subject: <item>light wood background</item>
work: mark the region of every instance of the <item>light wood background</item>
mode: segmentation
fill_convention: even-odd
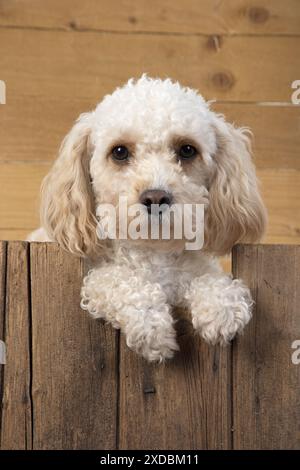
[[[300,0],[294,0],[167,0],[84,0],[0,0],[0,79],[7,83],[7,105],[0,105],[0,239],[23,239],[30,231],[38,226],[38,197],[41,180],[48,170],[64,135],[81,112],[92,109],[105,93],[110,92],[129,78],[147,72],[151,75],[178,79],[185,85],[198,88],[207,99],[216,101],[212,108],[225,114],[230,121],[253,128],[255,159],[264,197],[269,213],[269,226],[265,242],[300,243],[300,107],[291,104],[291,83],[300,77]]]

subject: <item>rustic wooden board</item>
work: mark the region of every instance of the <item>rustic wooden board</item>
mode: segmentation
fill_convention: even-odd
[[[14,162],[18,160],[31,163],[41,161],[50,162],[56,157],[59,146],[63,138],[81,112],[91,109],[102,98],[98,92],[93,99],[86,99],[82,90],[80,95],[73,99],[59,101],[50,96],[42,97],[33,100],[30,96],[24,96],[17,99],[12,96],[7,105],[0,108],[3,123],[0,127],[0,138],[1,144],[0,161]],[[220,113],[224,113],[227,120],[237,125],[250,127],[254,136],[254,147],[255,163],[259,169],[300,169],[299,149],[300,145],[300,107],[290,105],[284,106],[265,106],[252,104],[226,103],[213,103],[212,109]]]
[[[7,247],[7,243],[4,241],[0,241],[0,339],[4,341],[4,336],[5,330],[4,332],[5,324],[5,308],[6,286],[6,265]]]
[[[32,443],[32,411],[31,388],[31,365],[30,314],[29,278],[28,265],[28,245],[23,242],[9,242],[7,249],[6,301],[5,314],[5,330],[4,334],[7,351],[7,360],[3,370],[4,387],[2,401],[1,449],[31,449]]]
[[[0,164],[0,230],[0,237],[8,239],[16,239],[16,230],[19,235],[26,234],[39,226],[38,196],[40,184],[44,176],[50,168],[50,164],[30,163]],[[269,213],[269,223],[265,242],[300,243],[300,220],[294,215],[300,212],[300,172],[291,170],[259,170],[258,175],[261,182],[262,193]]]
[[[54,244],[41,244],[37,243],[30,246],[31,258],[32,345],[32,361],[33,371],[32,382],[33,416],[34,424],[33,449],[111,449],[115,447],[117,398],[116,333],[112,329],[92,320],[79,306],[81,286],[84,268],[81,260],[65,253]]]
[[[0,299],[6,299],[0,305],[0,320],[7,348],[7,364],[2,368],[3,394],[1,421],[1,449],[80,449],[85,448],[156,449],[259,449],[300,448],[299,418],[300,408],[300,366],[292,363],[292,343],[300,338],[299,295],[300,267],[300,246],[238,245],[233,252],[233,271],[235,276],[243,279],[249,285],[256,303],[254,315],[244,334],[233,343],[233,348],[214,348],[206,345],[193,334],[187,312],[175,312],[179,319],[177,327],[181,350],[173,360],[163,365],[149,365],[126,347],[123,335],[119,346],[119,335],[112,328],[93,321],[81,311],[78,302],[83,273],[87,268],[82,261],[65,253],[54,244],[28,244],[20,242],[1,243],[0,244]]]
[[[292,342],[300,339],[300,318],[299,314],[300,294],[300,246],[259,246],[240,245],[233,251],[233,272],[236,277],[242,277],[251,288],[256,305],[253,318],[244,335],[235,345],[233,352],[233,370],[234,438],[233,442],[236,449],[300,449],[299,423],[300,419],[300,396],[299,392],[300,376],[300,365],[292,364]]]
[[[223,449],[230,448],[231,438],[230,348],[224,349],[209,347],[194,335],[188,321],[184,319],[178,324],[180,351],[174,360],[163,365],[150,365],[128,349],[122,336],[120,351],[120,398],[119,421],[119,449]]]
[[[3,241],[2,243],[0,240],[0,340],[5,341],[5,313],[6,291],[6,267],[7,247],[7,243]],[[4,364],[0,364],[0,403],[2,403],[3,389]],[[1,436],[2,408],[0,405],[0,448],[1,446]]]
[[[262,0],[251,2],[244,0],[228,0],[224,2],[216,2],[209,0],[170,0],[152,0],[150,9],[148,0],[126,0],[121,2],[117,0],[87,0],[83,3],[79,0],[66,0],[62,3],[58,0],[44,1],[42,9],[39,0],[27,0],[25,5],[16,0],[0,2],[0,25],[11,26],[75,29],[82,30],[89,29],[137,32],[142,31],[152,31],[204,34],[214,33],[219,34],[299,34],[300,9],[298,0],[287,0],[283,2],[279,0]]]
[[[128,34],[85,32],[85,33],[18,29],[2,28],[0,32],[0,61],[1,79],[5,81],[7,86],[7,104],[12,96],[16,100],[24,96],[36,99],[43,97],[55,97],[57,102],[74,100],[79,96],[94,104],[96,97],[100,97],[126,81],[132,76],[140,76],[143,72],[162,77],[170,76],[186,85],[198,88],[207,99],[254,102],[263,101],[280,101],[291,102],[291,84],[299,74],[299,60],[291,60],[291,51],[300,50],[300,37],[292,37],[228,36],[216,41],[210,37],[202,36],[187,36],[152,34]],[[252,85],[255,76],[255,86]]]

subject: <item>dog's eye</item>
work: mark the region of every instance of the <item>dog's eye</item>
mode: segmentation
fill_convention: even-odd
[[[120,145],[121,146],[117,146],[112,149],[112,156],[114,160],[119,161],[124,161],[128,160],[129,156],[129,152],[127,148],[127,147]]]
[[[180,147],[178,154],[179,159],[184,160],[186,160],[194,158],[197,154],[197,150],[191,145],[187,144]]]

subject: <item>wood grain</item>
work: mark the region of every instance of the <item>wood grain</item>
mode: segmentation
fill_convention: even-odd
[[[61,101],[75,101],[77,96],[85,98],[93,106],[95,102],[95,97],[101,97],[132,77],[138,77],[144,72],[163,78],[169,76],[185,85],[200,89],[203,95],[208,99],[255,102],[276,101],[291,102],[291,84],[299,74],[299,60],[291,60],[291,51],[299,51],[300,37],[286,37],[230,36],[216,42],[209,37],[201,36],[184,36],[153,34],[130,35],[88,32],[80,34],[76,31],[71,33],[20,29],[5,29],[0,29],[0,61],[1,79],[7,83],[7,103],[25,96],[37,99],[48,97]],[[255,86],[252,85],[255,76]]]
[[[0,3],[0,25],[44,28],[84,30],[88,29],[132,32],[145,31],[152,32],[157,31],[161,32],[205,34],[215,33],[222,34],[299,34],[300,9],[298,0],[271,0],[248,1],[244,0],[226,0],[226,2],[214,2],[210,0],[165,0],[161,2],[157,0],[151,0],[151,9],[147,0],[125,0],[121,2],[117,0],[87,0],[83,3],[79,0],[50,0],[44,1],[42,9],[39,0],[26,0],[26,5],[16,0],[7,1],[3,0]]]
[[[85,111],[88,111],[94,107],[100,99],[100,95],[95,94],[94,100],[86,98],[83,88],[77,95],[68,99],[49,96],[39,97],[25,96],[20,89],[21,96],[17,97],[12,95],[5,106],[0,107],[0,113],[2,124],[0,127],[0,137],[1,141],[0,154],[0,161],[13,162],[17,161],[30,163],[39,161],[50,162],[56,158],[59,147],[64,137],[69,131],[80,114]]]
[[[7,247],[7,242],[0,242],[0,340],[5,342],[5,313],[6,291],[6,269]],[[2,403],[4,379],[4,369],[5,365],[0,363],[0,405],[1,403],[0,410],[0,448],[1,446],[1,434],[2,412]]]
[[[279,170],[300,170],[300,160],[299,156],[300,140],[300,107],[290,105],[285,106],[244,104],[212,103],[212,109],[225,115],[227,121],[231,122],[240,127],[244,126],[251,129],[253,136],[252,140],[253,148],[254,160],[256,167],[260,170],[274,169]]]
[[[179,341],[181,350],[174,360],[163,365],[150,365],[128,349],[122,336],[120,352],[120,399],[119,422],[119,449],[225,449],[230,447],[230,426],[231,406],[230,383],[230,349],[224,349],[208,347],[195,336],[190,325],[190,320],[183,318],[177,327],[180,334]]]
[[[262,193],[268,212],[268,225],[265,240],[269,243],[300,243],[300,220],[299,216],[300,212],[300,172],[289,170],[274,171],[268,170],[263,171],[259,171],[258,174],[260,180]]]
[[[7,243],[4,241],[0,241],[0,335],[0,339],[4,341],[5,317],[5,308],[6,288],[6,267],[7,247]],[[0,383],[0,393],[2,397],[2,389]],[[2,374],[1,372],[0,377],[1,381]],[[2,367],[0,364],[1,371],[2,373]]]
[[[32,412],[31,389],[31,357],[30,350],[31,346],[30,331],[30,299],[28,287],[29,278],[28,263],[28,245],[23,242],[9,242],[7,249],[6,305],[5,312],[5,340],[7,351],[7,359],[3,375],[4,386],[2,404],[1,449],[32,449]]]
[[[256,304],[253,317],[244,335],[234,346],[233,357],[234,449],[300,449],[299,421],[300,417],[300,396],[299,392],[300,374],[300,367],[293,364],[291,356],[294,351],[291,346],[294,340],[300,339],[300,319],[299,315],[300,293],[300,246],[262,246],[240,245],[233,251],[233,272],[235,277],[241,277],[250,287]]]
[[[31,259],[32,333],[32,360],[33,368],[32,387],[34,428],[33,449],[111,449],[115,447],[117,399],[116,334],[114,330],[93,320],[79,308],[80,292],[84,268],[81,260],[65,253],[54,244],[44,244],[34,243],[30,245]]]
[[[20,229],[29,231],[34,227],[39,227],[39,193],[42,180],[49,170],[50,165],[41,163],[35,164],[14,163],[14,164],[4,163],[0,165],[0,228],[6,231],[10,229]]]
[[[87,268],[80,259],[70,256],[53,244],[48,244],[8,242],[6,263],[6,243],[0,243],[0,293],[5,299],[5,316],[2,302],[0,317],[5,325],[4,335],[7,347],[7,361],[2,374],[3,390],[1,432],[1,449],[8,449],[168,449],[231,449],[278,449],[300,449],[299,421],[300,399],[299,390],[300,366],[292,363],[292,343],[300,338],[299,306],[300,246],[266,245],[238,245],[233,252],[233,274],[249,284],[255,303],[254,315],[244,334],[233,343],[233,349],[207,346],[193,333],[188,313],[176,311],[178,340],[181,350],[174,359],[163,365],[150,365],[128,349],[122,336],[119,350],[118,334],[111,327],[94,322],[80,310],[78,303],[82,276]]]

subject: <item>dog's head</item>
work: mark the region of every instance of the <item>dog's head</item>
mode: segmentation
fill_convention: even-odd
[[[64,247],[74,253],[91,255],[102,248],[97,233],[97,209],[106,202],[118,207],[120,196],[125,196],[129,205],[140,204],[142,216],[147,220],[153,204],[168,206],[187,204],[205,203],[205,249],[216,254],[227,253],[237,241],[257,241],[261,236],[265,226],[265,210],[260,197],[254,167],[251,159],[249,138],[245,129],[238,129],[210,110],[208,105],[196,91],[183,87],[169,80],[151,79],[144,75],[137,81],[131,80],[123,87],[106,96],[93,112],[81,115],[63,142],[58,158],[42,184],[41,222],[50,235]]]

